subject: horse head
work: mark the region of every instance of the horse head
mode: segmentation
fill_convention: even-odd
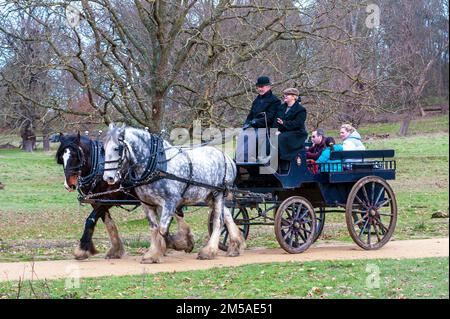
[[[78,179],[90,170],[90,148],[89,146],[91,141],[85,137],[81,137],[79,133],[75,135],[64,135],[60,132],[60,145],[56,153],[56,159],[58,164],[63,165],[65,177],[64,187],[70,192],[75,190],[77,187]]]
[[[111,185],[115,184],[120,181],[125,172],[125,168],[127,165],[128,157],[127,159],[126,153],[130,151],[125,140],[125,132],[126,128],[125,124],[121,127],[116,126],[113,122],[109,126],[109,130],[106,137],[104,145],[105,153],[105,165],[103,177],[104,181]]]
[[[147,178],[155,171],[158,160],[164,160],[164,145],[171,145],[162,140],[158,135],[150,133],[147,129],[142,129],[124,126],[118,127],[112,123],[109,127],[109,130],[104,143],[105,155],[105,165],[103,177],[104,181],[111,185],[115,184],[119,182],[136,183],[141,182]]]

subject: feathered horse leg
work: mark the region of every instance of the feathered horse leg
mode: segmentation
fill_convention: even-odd
[[[224,207],[223,194],[220,193],[210,201],[211,205],[213,217],[213,229],[209,240],[206,246],[201,249],[198,254],[198,259],[214,259],[218,252],[218,248],[220,237],[220,231],[222,226],[221,221],[221,217]]]
[[[96,224],[99,218],[104,215],[105,211],[103,207],[94,207],[94,209],[88,217],[85,222],[85,226],[84,230],[79,246],[75,249],[74,254],[75,259],[79,260],[83,260],[88,258],[93,255],[97,254],[98,252],[95,247],[92,239]]]
[[[121,239],[120,239],[117,227],[110,214],[108,209],[104,215],[102,219],[105,225],[109,235],[112,246],[107,253],[105,257],[107,259],[118,259],[122,258],[125,253],[124,247]]]
[[[184,250],[187,254],[188,253],[192,252],[195,243],[193,234],[189,226],[185,221],[183,217],[183,213],[181,212],[181,208],[177,208],[176,214],[173,215],[176,220],[177,224],[177,232],[173,235],[168,233],[166,237],[167,248],[176,249],[174,250],[180,251]]]
[[[224,221],[227,227],[230,237],[230,241],[229,246],[227,252],[227,256],[232,257],[238,256],[244,252],[242,251],[246,248],[245,240],[241,232],[237,226],[234,222],[231,214],[228,208],[224,206]]]
[[[143,204],[143,207],[149,223],[150,231],[150,239],[151,245],[147,252],[144,255],[140,263],[159,263],[166,250],[166,243],[164,237],[161,235],[159,226],[158,224],[157,215],[154,208]]]

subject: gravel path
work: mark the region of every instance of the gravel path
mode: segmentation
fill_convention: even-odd
[[[54,279],[72,277],[91,277],[133,275],[148,273],[188,271],[207,269],[218,267],[232,267],[249,264],[276,262],[330,260],[374,259],[391,258],[413,258],[442,257],[449,256],[449,237],[419,240],[392,241],[380,250],[372,251],[365,251],[353,244],[317,244],[304,253],[292,255],[281,249],[256,249],[246,250],[242,256],[232,258],[225,256],[222,251],[216,259],[207,261],[196,259],[197,254],[188,254],[181,252],[169,251],[160,264],[139,264],[140,256],[127,256],[120,260],[109,260],[94,258],[84,261],[68,260],[7,263],[0,263],[0,281],[14,280],[49,279]]]

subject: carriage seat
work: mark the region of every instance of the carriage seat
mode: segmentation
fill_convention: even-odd
[[[365,171],[375,169],[381,169],[385,166],[383,164],[386,158],[391,158],[395,156],[395,151],[391,149],[386,150],[369,150],[347,151],[334,151],[330,153],[330,160],[339,160],[343,162],[344,170]],[[372,160],[374,159],[380,159],[378,160]]]

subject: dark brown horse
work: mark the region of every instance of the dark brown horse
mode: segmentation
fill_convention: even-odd
[[[57,151],[56,156],[57,163],[64,166],[65,180],[64,186],[69,191],[73,191],[77,189],[81,194],[98,193],[115,190],[120,186],[118,184],[110,185],[102,180],[103,173],[104,151],[101,143],[79,135],[64,135],[61,133],[59,137],[60,145]],[[86,220],[83,234],[79,245],[75,250],[74,254],[76,259],[81,260],[98,253],[92,240],[93,235],[96,224],[100,217],[105,225],[109,235],[112,246],[107,253],[105,258],[121,258],[125,252],[122,241],[119,236],[118,230],[110,214],[109,209],[115,205],[94,204],[91,204],[93,210]],[[182,213],[180,210],[175,216],[178,224],[178,232],[174,235],[168,235],[166,239],[168,247],[188,252],[192,251],[194,244],[194,240],[190,228],[184,221]],[[98,199],[119,200],[135,200],[137,197],[132,188],[126,192],[114,192],[94,198]]]

